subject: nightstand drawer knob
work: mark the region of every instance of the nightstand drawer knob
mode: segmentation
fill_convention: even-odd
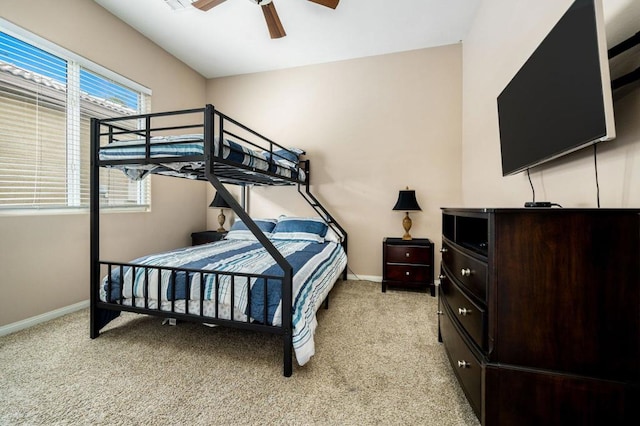
[[[410,257],[410,253],[408,252],[406,252],[405,255],[407,258]]]
[[[461,270],[461,275],[464,276],[470,276],[471,274],[471,270],[469,268],[465,268]]]
[[[468,368],[470,367],[470,363],[463,360],[459,360],[457,363],[459,368]]]
[[[405,274],[406,276],[410,276],[410,272],[408,271],[406,271]]]
[[[470,315],[472,311],[469,309],[463,308],[459,308],[458,311],[459,315],[463,316]]]
[[[448,252],[448,249],[445,247],[441,248],[440,251],[441,253],[445,253]]]

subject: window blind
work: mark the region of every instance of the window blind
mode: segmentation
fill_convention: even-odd
[[[82,161],[82,176],[86,176],[81,185],[81,197],[83,205],[89,205],[89,175],[90,121],[91,117],[100,118],[108,118],[148,112],[146,97],[113,81],[84,68],[80,68],[80,79],[80,139],[87,142],[82,144],[79,155],[88,161]],[[149,178],[142,181],[131,181],[119,169],[100,168],[100,198],[102,207],[123,208],[141,206],[149,206],[150,202]]]
[[[90,132],[90,117],[101,118],[135,114],[147,112],[148,96],[123,84],[92,70],[89,61],[79,62],[40,48],[22,39],[0,32],[0,210],[19,209],[39,210],[46,209],[87,209],[89,204]],[[119,170],[101,169],[100,204],[106,208],[147,208],[150,203],[149,178],[139,182],[130,181]]]
[[[66,149],[66,104],[67,68],[64,60],[11,37],[3,36],[0,41],[0,206],[32,205],[37,203],[46,206],[66,205],[66,179],[65,175]]]

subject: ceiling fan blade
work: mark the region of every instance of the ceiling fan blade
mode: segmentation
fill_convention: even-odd
[[[339,2],[339,0],[308,0],[315,3],[321,5],[334,9],[338,6]]]
[[[286,34],[273,3],[272,2],[261,6],[269,31],[270,35],[272,39],[279,38],[286,36]]]
[[[193,6],[203,11],[207,11],[216,6],[217,6],[226,1],[227,0],[198,0],[192,3]]]

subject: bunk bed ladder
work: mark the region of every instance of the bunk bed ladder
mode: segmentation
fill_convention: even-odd
[[[293,364],[292,304],[293,294],[292,286],[293,276],[293,269],[291,265],[286,259],[275,247],[240,204],[234,198],[214,173],[214,167],[215,159],[212,155],[213,151],[215,118],[215,108],[211,105],[207,105],[205,109],[205,118],[204,137],[206,166],[205,173],[206,178],[253,234],[283,271],[282,287],[281,332],[283,339],[283,376],[288,377],[292,376]],[[220,135],[224,134],[223,123],[222,119],[218,122]]]
[[[342,237],[342,245],[346,253],[347,251],[347,243],[348,237],[347,233],[315,196],[311,193],[310,186],[310,167],[309,160],[303,160],[304,167],[307,177],[304,183],[304,193],[301,188],[303,185],[298,182],[298,191],[307,202],[326,223],[330,227],[339,235]],[[343,279],[347,280],[347,267],[343,272]]]
[[[293,268],[283,255],[278,251],[270,240],[265,235],[249,215],[231,195],[218,178],[210,173],[209,165],[206,172],[208,180],[216,190],[225,200],[230,205],[234,212],[252,232],[269,254],[283,270],[282,287],[281,333],[283,338],[283,376],[288,377],[292,376],[293,366],[293,338],[292,321],[293,292],[292,288],[293,276]]]

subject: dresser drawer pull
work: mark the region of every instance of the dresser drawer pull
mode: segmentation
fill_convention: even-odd
[[[468,368],[470,367],[470,363],[463,360],[458,360],[457,363],[459,368]]]
[[[405,273],[406,276],[409,276],[410,274],[409,270],[408,272],[407,270]]]
[[[472,311],[472,310],[464,308],[459,308],[458,311],[459,315],[463,316],[470,315]]]
[[[448,252],[448,249],[445,247],[441,248],[440,251],[441,253],[445,253]]]
[[[410,257],[410,252],[406,252],[405,255],[407,258]]]
[[[469,268],[465,268],[461,270],[461,275],[464,276],[470,276],[471,274],[471,270]]]

